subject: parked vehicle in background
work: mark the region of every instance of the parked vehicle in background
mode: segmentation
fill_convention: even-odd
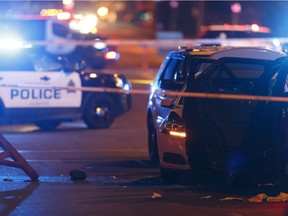
[[[215,25],[201,26],[200,31],[196,38],[201,39],[201,45],[228,46],[232,46],[245,47],[243,46],[252,47],[259,47],[273,50],[278,51],[284,51],[283,46],[279,39],[275,38],[273,34],[268,27],[262,26],[255,24],[248,25],[226,24],[221,25]]]
[[[131,106],[131,95],[125,92],[115,93],[84,91],[81,90],[82,87],[105,87],[123,90],[128,90],[132,87],[126,76],[115,74],[107,74],[85,70],[85,64],[76,65],[72,63],[65,57],[59,56],[55,57],[49,53],[33,49],[34,48],[18,49],[12,45],[8,47],[8,41],[6,41],[5,47],[0,46],[0,123],[7,124],[33,123],[43,130],[50,130],[55,128],[65,121],[74,121],[82,118],[90,129],[109,128],[117,116],[121,115],[130,110]]]
[[[182,172],[189,171],[198,174],[209,172],[222,173],[227,183],[234,184],[256,183],[279,182],[286,178],[287,148],[287,134],[286,130],[287,120],[287,105],[283,102],[262,101],[239,99],[204,98],[175,96],[169,96],[169,91],[176,91],[188,93],[205,93],[230,95],[235,97],[243,95],[258,96],[272,96],[287,97],[287,88],[286,84],[288,68],[286,54],[260,48],[233,48],[217,52],[204,59],[212,61],[207,68],[207,62],[202,63],[200,67],[196,67],[195,62],[203,60],[203,57],[198,56],[185,60],[182,69],[186,77],[180,86],[174,78],[178,76],[165,77],[164,71],[173,71],[169,74],[176,74],[181,70],[172,66],[166,58],[153,85],[154,88],[149,100],[147,120],[149,135],[149,150],[151,156],[151,144],[158,154],[161,174],[161,178],[168,183],[176,183]],[[184,50],[168,54],[171,62],[176,53],[180,56],[184,53],[192,55],[192,51]],[[198,70],[203,66],[204,70]]]
[[[104,68],[108,64],[110,64],[119,60],[120,56],[115,46],[110,46],[104,41],[108,39],[96,34],[82,34],[79,32],[71,30],[67,21],[58,20],[54,18],[38,17],[36,18],[24,17],[18,18],[2,18],[0,21],[0,31],[1,35],[0,40],[5,41],[8,39],[15,39],[33,43],[34,47],[37,45],[47,52],[55,56],[59,55],[64,56],[76,63],[85,60],[87,64],[96,69]],[[92,44],[88,44],[87,41],[91,42],[96,41]],[[86,44],[80,44],[85,42]]]
[[[256,24],[246,25],[228,24],[225,24],[221,25],[215,25],[201,26],[200,29],[199,36],[198,34],[197,38],[211,38],[209,39],[218,38],[224,39],[233,38],[267,38],[272,37],[271,31],[268,27],[260,26]]]

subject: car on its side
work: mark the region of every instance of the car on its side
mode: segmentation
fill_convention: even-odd
[[[55,57],[49,53],[40,51],[32,48],[21,49],[10,47],[0,48],[0,120],[1,124],[6,124],[33,123],[42,129],[49,130],[56,128],[62,122],[83,119],[87,126],[92,129],[109,128],[116,117],[130,110],[131,106],[131,95],[125,91],[131,89],[131,84],[125,76],[117,74],[109,74],[85,70],[85,64],[75,65],[70,62],[67,58],[60,56]],[[121,91],[119,92],[91,91],[83,90],[83,87],[88,88],[93,87],[110,88]]]
[[[179,90],[174,87],[178,85],[173,78],[174,85],[169,81],[161,81],[169,84],[166,89],[159,88],[150,95],[148,110],[148,121],[149,141],[154,144],[154,149],[158,154],[161,177],[165,182],[175,183],[182,172],[191,171],[196,173],[207,172],[219,172],[224,174],[226,181],[233,184],[251,180],[260,176],[269,175],[276,178],[285,176],[286,155],[284,141],[285,120],[286,112],[285,103],[275,103],[264,101],[258,101],[242,99],[236,100],[237,96],[245,95],[256,96],[283,96],[287,70],[287,64],[284,53],[254,47],[246,48],[237,47],[223,50],[211,55],[219,56],[214,58],[208,57],[211,62],[208,67],[206,62],[202,64],[203,70],[198,73],[198,69],[192,69],[196,66],[192,64]],[[175,90],[181,93],[195,93],[228,95],[234,96],[233,100],[217,98],[218,99],[177,96],[170,96],[169,92]],[[162,76],[158,75],[155,82],[158,82]],[[177,51],[178,54],[184,51]],[[154,131],[150,131],[154,126]]]

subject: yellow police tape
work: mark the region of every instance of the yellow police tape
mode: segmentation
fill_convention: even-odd
[[[255,100],[256,101],[265,101],[284,102],[288,102],[288,97],[280,96],[262,96],[258,95],[230,94],[212,93],[194,92],[189,92],[167,91],[162,91],[158,90],[153,93],[164,96],[172,96],[177,97],[175,96],[187,97],[200,98],[221,99],[244,100],[251,101]],[[153,92],[149,90],[135,89],[131,89],[127,90],[115,88],[99,87],[65,87],[51,86],[49,87],[25,85],[0,85],[0,87],[17,88],[33,88],[37,89],[42,88],[46,88],[75,91],[96,92],[116,93],[123,94],[139,94],[148,95]]]

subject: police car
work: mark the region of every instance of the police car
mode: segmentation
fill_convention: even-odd
[[[116,74],[106,74],[99,72],[90,72],[84,70],[85,64],[81,64],[76,67],[64,57],[52,55],[46,52],[33,49],[21,49],[17,46],[18,42],[12,41],[7,41],[0,44],[0,121],[2,124],[21,123],[34,123],[42,129],[50,130],[55,128],[65,121],[72,121],[82,118],[89,128],[108,128],[113,122],[116,117],[130,110],[131,106],[131,95],[125,91],[121,93],[113,93],[86,91],[81,91],[81,87],[107,87],[122,90],[129,90],[131,85],[125,76]]]
[[[207,172],[216,173],[222,173],[226,182],[235,184],[253,181],[257,178],[262,181],[268,176],[276,182],[286,176],[287,150],[287,104],[279,102],[275,103],[267,101],[257,101],[241,99],[235,100],[239,95],[264,96],[287,96],[287,60],[284,53],[253,47],[226,48],[221,50],[204,50],[200,48],[183,49],[169,54],[162,65],[152,87],[152,92],[149,99],[147,114],[148,138],[149,143],[148,147],[151,159],[159,161],[161,177],[164,182],[171,183],[176,183],[181,173],[191,171],[198,174]],[[183,93],[206,94],[218,94],[234,96],[233,100],[217,98],[200,98],[170,95],[170,91]]]
[[[28,41],[34,44],[34,47],[38,46],[47,52],[56,56],[59,55],[65,56],[71,60],[69,61],[78,62],[84,59],[87,64],[95,69],[101,69],[108,65],[118,61],[120,57],[120,55],[115,46],[109,45],[105,42],[109,39],[98,34],[83,34],[77,31],[70,29],[68,21],[59,20],[55,18],[50,18],[39,16],[29,16],[21,15],[14,18],[6,18],[0,17],[0,42],[8,39],[14,38],[18,40]]]

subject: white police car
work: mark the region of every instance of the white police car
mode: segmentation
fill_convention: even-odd
[[[272,173],[275,178],[284,174],[286,157],[285,153],[286,149],[283,140],[285,127],[281,127],[287,118],[287,106],[280,104],[274,109],[274,104],[267,102],[260,102],[249,100],[235,100],[187,97],[181,96],[169,95],[169,91],[177,91],[187,93],[215,93],[229,95],[259,95],[263,96],[283,94],[284,84],[288,82],[285,73],[277,75],[280,66],[284,65],[280,61],[286,54],[261,48],[251,47],[227,48],[216,50],[213,47],[205,51],[201,47],[176,51],[169,54],[162,65],[153,84],[147,110],[148,144],[150,159],[159,161],[161,177],[164,182],[173,183],[177,182],[180,174],[185,171],[206,172],[223,172],[228,182],[237,181],[237,176],[242,165],[241,161],[247,160],[244,178],[249,180],[257,174]]]
[[[85,87],[105,87],[129,90],[132,86],[124,75],[89,72],[82,69],[85,67],[76,69],[68,60],[62,57],[55,57],[46,53],[30,49],[13,49],[13,45],[7,45],[0,44],[0,121],[2,124],[21,123],[34,123],[42,129],[50,130],[55,128],[65,121],[72,121],[82,118],[89,128],[107,128],[112,124],[115,117],[124,113],[131,108],[131,95],[127,93],[113,93],[80,91],[78,88]],[[65,88],[70,86],[70,89]]]

